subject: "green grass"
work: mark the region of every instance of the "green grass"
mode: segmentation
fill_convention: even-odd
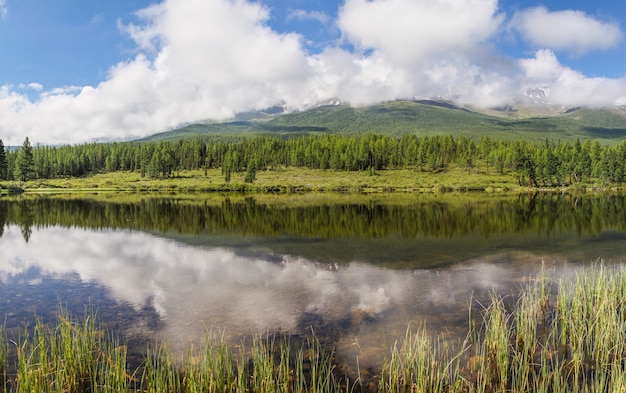
[[[343,171],[321,170],[289,167],[257,172],[254,183],[245,183],[245,173],[234,173],[230,182],[225,182],[220,169],[209,170],[206,174],[203,170],[183,171],[170,178],[154,179],[143,177],[137,172],[114,172],[78,178],[60,179],[34,180],[23,183],[21,187],[25,192],[50,193],[57,193],[69,190],[78,191],[117,192],[121,191],[144,192],[156,191],[161,192],[279,192],[283,193],[306,192],[405,192],[474,191],[498,191],[527,190],[519,186],[511,173],[499,174],[490,169],[488,174],[485,166],[479,166],[470,173],[465,169],[457,166],[452,166],[444,172],[425,172],[409,169],[375,171],[373,175],[366,171]],[[597,184],[576,185],[576,188],[600,188]],[[3,187],[17,187],[16,182],[0,182]]]
[[[82,320],[73,319],[62,309],[58,314],[58,325],[52,329],[38,321],[32,331],[26,330],[20,338],[14,343],[16,352],[16,376],[8,382],[13,392],[120,392],[128,390],[131,378],[126,372],[126,347],[119,344],[117,338],[108,335],[97,327],[93,315],[89,314]]]
[[[458,350],[449,350],[440,338],[430,338],[421,330],[414,334],[409,333],[402,344],[393,348],[392,356],[383,370],[379,391],[392,392],[408,392],[415,387],[417,391],[438,392],[519,392],[624,391],[626,380],[624,373],[626,365],[626,311],[623,303],[626,290],[626,275],[623,267],[614,268],[598,265],[593,270],[579,272],[573,280],[559,282],[556,294],[551,291],[545,276],[540,277],[521,292],[517,304],[509,311],[501,298],[494,295],[490,304],[484,308],[481,325],[470,328],[467,339]]]
[[[626,390],[626,306],[626,269],[622,266],[599,265],[579,271],[574,278],[552,281],[544,272],[520,292],[516,303],[494,294],[489,304],[483,307],[477,319],[470,311],[467,338],[460,343],[442,334],[432,335],[423,324],[415,330],[409,328],[404,338],[396,342],[388,351],[382,368],[375,378],[378,382],[373,389],[381,393],[402,392],[617,392]],[[282,392],[355,392],[366,386],[358,375],[348,378],[338,374],[333,350],[315,336],[258,335],[236,347],[228,344],[222,332],[208,331],[199,346],[189,345],[183,355],[175,355],[168,343],[155,344],[148,348],[145,363],[135,371],[128,370],[125,347],[112,335],[100,329],[90,313],[82,319],[74,319],[60,309],[57,327],[47,327],[40,323],[10,344],[16,354],[16,375],[5,375],[5,387],[8,392],[244,392],[249,393]],[[8,364],[6,351],[0,353],[3,365]]]

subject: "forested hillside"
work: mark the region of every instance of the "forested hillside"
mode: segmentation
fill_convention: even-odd
[[[173,140],[195,136],[212,136],[226,139],[241,136],[255,136],[269,134],[285,136],[314,135],[324,133],[358,135],[372,133],[398,137],[408,133],[419,136],[448,135],[464,136],[475,139],[486,137],[508,140],[522,139],[539,142],[546,138],[572,142],[578,139],[595,139],[604,144],[618,143],[626,138],[626,112],[621,109],[598,109],[574,108],[552,115],[538,113],[534,116],[520,114],[513,109],[505,111],[492,111],[487,114],[469,110],[446,102],[430,101],[392,101],[385,103],[359,108],[343,105],[318,107],[304,111],[270,116],[248,117],[224,123],[194,124],[175,130],[154,135],[143,140],[148,141]]]
[[[524,140],[497,140],[486,136],[476,140],[462,136],[438,136],[420,137],[407,133],[399,137],[369,133],[355,136],[326,134],[285,138],[277,136],[263,136],[237,139],[232,141],[195,138],[166,142],[95,143],[72,146],[32,146],[27,138],[19,149],[8,151],[0,143],[0,175],[2,179],[22,182],[28,180],[87,176],[98,173],[122,171],[135,171],[146,177],[161,178],[176,176],[180,170],[221,168],[226,183],[234,172],[245,172],[246,182],[254,182],[257,171],[299,167],[332,171],[369,171],[373,174],[377,171],[388,169],[408,169],[444,174],[451,165],[464,168],[468,174],[474,173],[478,164],[482,172],[514,175],[520,185],[538,187],[567,185],[595,180],[608,184],[626,182],[626,142],[610,145],[602,145],[596,140],[576,140],[572,143],[546,139],[541,142],[528,142]]]

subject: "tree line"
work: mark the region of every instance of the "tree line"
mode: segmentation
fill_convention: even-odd
[[[470,174],[479,172],[515,175],[520,185],[536,186],[559,186],[590,181],[594,179],[607,183],[626,183],[626,142],[614,145],[604,145],[592,140],[569,142],[546,140],[540,143],[521,140],[509,141],[483,137],[477,140],[462,136],[433,136],[419,137],[408,134],[398,137],[376,134],[354,135],[325,134],[284,138],[268,135],[227,141],[200,137],[172,142],[122,142],[56,146],[32,146],[28,136],[18,149],[6,149],[0,139],[0,180],[25,181],[29,180],[87,176],[92,174],[122,171],[138,171],[144,177],[161,178],[176,176],[181,170],[221,169],[226,182],[230,181],[232,173],[245,172],[246,181],[253,182],[257,171],[293,167],[341,171],[375,171],[387,169],[410,169],[435,172],[445,171],[452,165],[460,166]]]

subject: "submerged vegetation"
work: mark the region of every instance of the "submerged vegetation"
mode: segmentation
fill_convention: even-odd
[[[5,389],[10,392],[42,391],[53,392],[193,392],[208,391],[231,392],[348,392],[366,391],[391,392],[518,392],[623,391],[626,387],[626,311],[622,302],[626,295],[626,269],[599,264],[590,269],[580,271],[573,277],[553,280],[544,272],[520,291],[515,301],[510,297],[493,294],[490,303],[484,306],[470,305],[466,340],[456,341],[444,335],[428,332],[426,323],[415,330],[409,328],[405,337],[388,349],[382,368],[376,374],[367,377],[358,370],[355,375],[343,375],[335,362],[334,351],[315,336],[261,335],[235,346],[228,344],[223,333],[207,332],[202,343],[190,345],[181,353],[174,352],[168,343],[156,343],[148,348],[143,362],[133,368],[126,357],[127,349],[114,334],[102,331],[91,312],[76,320],[60,309],[56,326],[48,327],[39,322],[16,338],[1,334],[0,356]]]

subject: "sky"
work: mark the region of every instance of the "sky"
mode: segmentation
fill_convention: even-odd
[[[27,135],[34,144],[72,144],[108,140],[129,140],[195,122],[226,120],[241,112],[282,104],[293,110],[304,109],[333,97],[356,106],[403,98],[440,98],[485,108],[509,104],[532,88],[545,90],[549,104],[566,107],[575,106],[603,107],[626,104],[626,1],[574,0],[287,0],[164,0],[160,2],[141,0],[0,0],[0,137],[6,145],[20,145]]]

